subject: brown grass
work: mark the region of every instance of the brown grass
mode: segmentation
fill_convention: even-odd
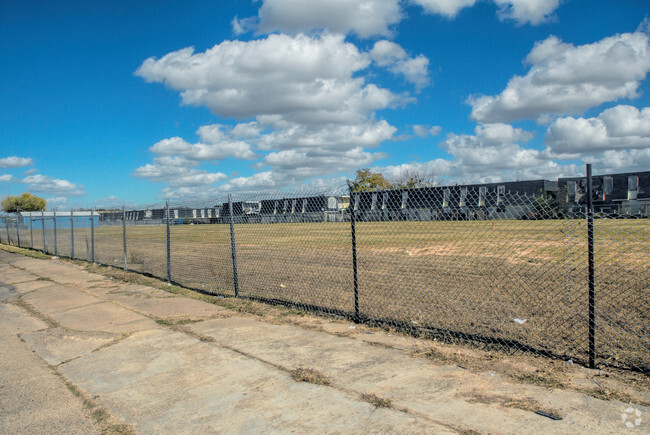
[[[440,342],[419,340],[411,336],[402,334],[392,328],[378,328],[367,325],[356,325],[354,329],[347,328],[353,324],[340,320],[327,320],[299,309],[270,305],[253,301],[226,297],[211,296],[174,285],[170,286],[164,281],[120,269],[79,262],[75,262],[86,270],[124,281],[158,288],[180,296],[188,297],[219,305],[232,310],[232,314],[224,312],[223,316],[230,316],[236,313],[261,317],[266,321],[278,323],[290,322],[305,327],[324,330],[328,332],[344,330],[344,335],[366,340],[380,336],[382,330],[388,331],[388,336],[401,336],[398,342],[390,344],[381,344],[390,347],[397,347],[417,357],[424,357],[436,364],[454,365],[477,372],[497,372],[516,381],[550,388],[569,388],[604,400],[616,400],[648,406],[646,391],[650,391],[650,378],[638,373],[611,369],[595,371],[576,365],[568,365],[566,361],[536,357],[530,354],[509,355],[503,352],[493,352],[488,349],[478,350],[472,347],[446,345]],[[178,320],[165,325],[192,335],[190,330],[183,327],[185,320]],[[10,252],[29,253],[33,251],[11,247]],[[213,339],[195,334],[198,339],[206,341],[213,341]],[[7,245],[0,245],[1,249],[7,250]],[[32,307],[24,306],[27,310]]]
[[[485,339],[494,344],[547,351],[585,362],[588,348],[588,291],[586,226],[583,220],[505,221],[361,222],[357,224],[359,307],[361,316],[443,340]],[[276,300],[329,311],[355,313],[350,223],[235,224],[240,296]],[[647,327],[650,322],[648,294],[650,287],[650,250],[650,220],[598,220],[595,224],[597,347],[600,361],[623,367],[648,368]],[[171,231],[171,271],[174,282],[210,293],[234,297],[229,225],[172,226]],[[165,226],[128,226],[127,231],[128,269],[166,278]],[[122,227],[96,227],[96,261],[123,268]],[[75,229],[75,248],[82,245],[90,229]],[[64,245],[68,238],[63,232],[59,239]],[[522,325],[513,319],[526,319]]]
[[[365,393],[360,396],[362,400],[371,404],[377,408],[392,408],[392,402],[388,399],[380,397],[372,393]]]
[[[470,403],[496,404],[502,407],[519,409],[534,412],[540,411],[557,416],[561,416],[561,414],[556,410],[542,406],[540,403],[530,398],[517,398],[501,395],[489,395],[478,393],[471,394],[465,395],[461,397]]]
[[[328,386],[332,384],[331,380],[321,373],[314,369],[301,367],[293,370],[290,373],[293,379],[298,382],[306,382],[318,385],[323,385]]]

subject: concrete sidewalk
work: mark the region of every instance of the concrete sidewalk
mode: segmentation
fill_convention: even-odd
[[[89,406],[121,430],[133,429],[136,433],[239,433],[248,432],[307,433],[462,433],[468,431],[483,433],[614,433],[628,430],[621,418],[630,405],[614,401],[604,401],[575,392],[515,383],[496,374],[480,373],[449,365],[435,365],[395,349],[297,326],[266,323],[205,302],[177,296],[157,289],[122,282],[90,273],[73,264],[52,260],[39,260],[0,251],[0,335],[4,373],[0,374],[0,432],[94,433],[108,427],[88,411]],[[298,368],[314,369],[324,385],[295,381],[291,374]],[[30,414],[43,416],[32,421],[21,417],[22,402],[30,402]],[[538,409],[561,416],[557,421],[535,413]],[[644,420],[632,430],[648,430]],[[634,405],[643,415],[650,417],[645,407]]]

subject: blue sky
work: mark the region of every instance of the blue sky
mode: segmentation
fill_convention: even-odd
[[[171,199],[177,202],[203,202],[230,192],[237,193],[307,186],[316,189],[339,186],[359,168],[370,167],[392,180],[414,171],[434,176],[444,183],[553,178],[583,174],[585,163],[593,163],[595,173],[650,170],[650,72],[649,2],[638,0],[407,0],[119,1],[20,1],[0,3],[0,196],[30,192],[47,198],[50,207],[60,208],[109,205],[143,205]]]

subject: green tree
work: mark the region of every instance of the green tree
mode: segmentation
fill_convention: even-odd
[[[8,213],[15,213],[19,211],[38,211],[46,209],[46,203],[45,199],[32,195],[29,193],[24,193],[19,196],[11,196],[5,197],[2,201],[2,209]]]
[[[390,189],[392,188],[391,184],[387,181],[381,173],[372,172],[367,168],[363,168],[358,170],[357,171],[356,177],[352,184],[352,191],[355,192],[370,191],[386,189]]]

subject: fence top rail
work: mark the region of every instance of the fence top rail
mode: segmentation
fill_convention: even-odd
[[[78,217],[90,217],[91,215],[99,217],[100,213],[96,211],[75,211],[65,210],[63,211],[44,211],[20,212],[19,214],[23,217],[52,217],[56,214],[57,217],[71,216]]]

